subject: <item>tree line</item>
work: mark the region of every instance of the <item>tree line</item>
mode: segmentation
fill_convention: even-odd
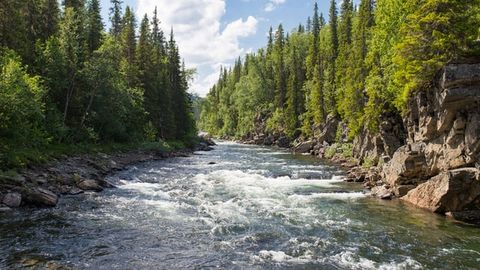
[[[172,30],[168,37],[162,32],[156,8],[151,19],[146,14],[141,20],[139,26],[132,8],[127,6],[124,11],[122,0],[111,0],[110,17],[111,26],[108,33],[102,20],[99,0],[63,0],[61,7],[57,0],[7,0],[0,3],[0,162],[15,162],[22,149],[41,149],[54,145],[72,145],[80,143],[128,143],[176,139],[188,140],[196,136],[196,131],[188,88],[194,72],[184,67]]]
[[[292,139],[313,136],[314,130],[322,126],[329,115],[341,118],[348,126],[351,139],[365,129],[378,132],[378,127],[384,113],[401,115],[406,107],[406,100],[411,93],[420,90],[431,82],[437,71],[444,65],[452,60],[479,56],[478,32],[480,26],[479,15],[479,1],[447,0],[431,0],[427,1],[413,0],[361,0],[357,7],[352,0],[343,0],[338,8],[336,0],[331,0],[327,22],[315,3],[312,17],[308,17],[306,25],[302,24],[287,34],[281,23],[275,31],[270,28],[267,46],[238,60],[231,68],[222,68],[218,82],[212,88],[203,103],[199,127],[213,135],[241,138],[250,138],[255,132],[259,117],[266,121],[264,133],[283,134]]]

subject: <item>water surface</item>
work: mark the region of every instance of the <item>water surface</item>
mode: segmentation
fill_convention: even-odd
[[[480,229],[466,226],[395,201],[387,202],[369,198],[363,194],[361,186],[341,182],[343,172],[335,167],[309,157],[295,156],[281,150],[223,142],[210,152],[200,152],[190,157],[143,163],[110,177],[119,187],[103,192],[62,198],[58,207],[50,209],[34,210],[25,209],[14,213],[0,213],[0,269],[206,269],[215,268],[238,269],[480,269]]]

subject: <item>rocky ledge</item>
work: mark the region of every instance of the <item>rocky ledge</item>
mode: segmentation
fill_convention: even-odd
[[[114,188],[115,186],[106,180],[106,176],[116,171],[122,170],[130,165],[153,160],[158,160],[173,157],[182,157],[190,155],[193,150],[198,151],[206,151],[211,150],[214,144],[211,139],[206,138],[193,149],[187,149],[169,152],[141,151],[133,151],[108,155],[103,153],[66,157],[55,160],[43,165],[23,170],[17,176],[0,176],[0,212],[23,206],[50,207],[55,206],[58,202],[59,198],[64,195],[77,195],[86,192],[100,192],[107,188]]]
[[[461,212],[468,211],[471,222],[473,212],[480,212],[480,107],[480,64],[455,64],[446,66],[439,74],[434,84],[416,93],[409,99],[408,108],[404,122],[407,132],[407,140],[405,145],[397,149],[390,161],[383,166],[381,175],[384,183],[392,189],[404,188],[408,193],[400,199],[434,212],[456,216],[463,216]],[[480,223],[480,214],[475,219]]]

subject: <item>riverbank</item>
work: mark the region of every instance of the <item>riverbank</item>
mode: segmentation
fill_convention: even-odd
[[[15,208],[27,206],[42,207],[51,207],[57,204],[62,195],[76,195],[86,192],[100,192],[106,189],[116,187],[105,179],[111,173],[122,170],[131,165],[149,161],[189,155],[196,150],[210,150],[213,142],[209,140],[202,140],[193,147],[188,148],[177,142],[171,143],[162,142],[139,145],[135,148],[123,148],[117,151],[113,150],[108,153],[98,152],[57,157],[39,165],[33,165],[17,171],[9,171],[0,173],[0,211],[9,211]]]

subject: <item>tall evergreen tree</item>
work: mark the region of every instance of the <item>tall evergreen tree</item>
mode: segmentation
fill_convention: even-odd
[[[336,114],[336,81],[335,83],[336,75],[336,62],[338,55],[339,48],[338,35],[338,22],[336,2],[335,0],[331,0],[329,15],[330,39],[330,52],[328,63],[328,78],[326,81],[326,91],[328,95],[329,105],[329,109],[332,113]]]
[[[121,32],[122,32],[122,7],[123,1],[121,0],[111,0],[110,17],[111,25],[110,32],[113,36],[117,38],[119,37]]]
[[[280,24],[276,32],[275,36],[273,53],[274,57],[275,82],[275,100],[276,98],[275,104],[277,108],[282,109],[284,108],[286,97],[286,74],[284,56],[285,39],[283,26],[284,25]]]
[[[100,11],[100,7],[99,0],[91,0],[88,2],[87,15],[88,16],[87,23],[87,41],[89,53],[91,54],[100,47],[102,42],[102,38],[104,27],[101,16]]]

